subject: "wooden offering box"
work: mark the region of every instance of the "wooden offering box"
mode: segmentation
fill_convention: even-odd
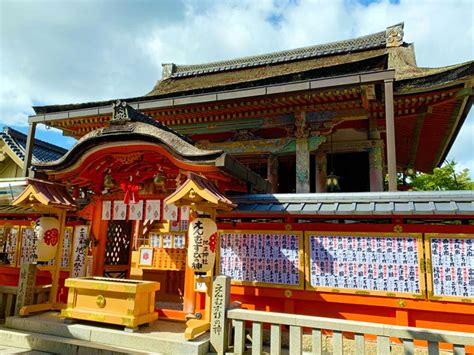
[[[111,324],[124,325],[126,330],[132,330],[143,324],[150,323],[158,318],[158,314],[154,311],[155,305],[155,292],[160,289],[160,283],[147,281],[120,279],[97,277],[86,277],[82,278],[70,278],[65,280],[65,286],[69,288],[67,306],[67,308],[61,312],[61,316],[71,319],[77,319],[101,322]]]

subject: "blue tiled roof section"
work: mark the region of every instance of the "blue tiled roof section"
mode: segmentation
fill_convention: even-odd
[[[237,196],[232,201],[237,204],[237,208],[231,213],[246,214],[250,215],[257,213],[304,215],[421,215],[474,215],[474,191],[426,191],[422,192],[391,192],[369,193],[324,193],[302,194],[260,194]]]
[[[58,146],[36,139],[35,140],[35,144],[33,148],[33,162],[48,162],[57,160],[65,154],[67,150]],[[20,132],[9,127],[5,127],[1,133],[0,131],[0,136],[9,147],[17,156],[19,159],[24,160],[26,147],[27,136]]]

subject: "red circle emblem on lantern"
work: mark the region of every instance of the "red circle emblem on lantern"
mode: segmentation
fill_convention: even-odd
[[[58,243],[58,239],[59,235],[58,229],[54,228],[47,230],[44,234],[44,240],[45,244],[52,246],[54,246]]]

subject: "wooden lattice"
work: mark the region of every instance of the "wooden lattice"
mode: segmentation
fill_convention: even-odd
[[[126,221],[110,221],[108,225],[107,236],[106,248],[105,255],[105,265],[128,265],[129,263],[130,250],[131,240],[131,223]]]

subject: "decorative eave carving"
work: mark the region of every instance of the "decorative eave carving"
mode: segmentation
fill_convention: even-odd
[[[404,24],[403,22],[393,26],[387,27],[386,32],[386,47],[398,47],[402,45],[403,43],[403,39],[404,31],[403,33]]]
[[[130,121],[131,121],[130,115],[128,111],[128,107],[126,102],[124,101],[118,100],[112,105],[113,109],[112,118],[110,121],[111,126],[112,125],[117,124],[124,124]]]

